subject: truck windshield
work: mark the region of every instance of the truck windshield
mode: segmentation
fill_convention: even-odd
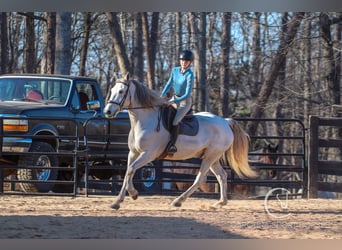
[[[0,101],[24,101],[31,100],[38,101],[42,100],[46,101],[50,101],[54,103],[65,104],[65,103],[70,92],[71,85],[71,81],[64,79],[53,78],[45,79],[47,78],[17,77],[2,77],[0,80]]]

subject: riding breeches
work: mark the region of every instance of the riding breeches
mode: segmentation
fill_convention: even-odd
[[[173,126],[175,126],[179,124],[179,123],[183,118],[189,111],[191,109],[192,103],[192,98],[190,97],[186,99],[175,104],[176,106],[177,112],[173,121]],[[175,99],[175,97],[174,96],[171,100]]]

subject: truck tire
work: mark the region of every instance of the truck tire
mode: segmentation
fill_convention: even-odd
[[[155,163],[149,163],[149,164],[140,169],[135,173],[134,178],[136,181],[135,185],[138,191],[142,193],[160,193],[162,188],[161,189],[162,185],[161,179],[162,175],[162,169],[158,167],[154,167]]]
[[[56,180],[58,175],[58,169],[41,169],[23,168],[18,170],[17,175],[18,181],[36,180],[43,181],[52,180]],[[43,154],[29,154],[21,156],[18,163],[19,166],[42,166],[47,168],[52,167],[58,166],[58,159],[56,155],[48,155],[41,153]],[[55,184],[53,183],[27,183],[23,182],[19,184],[24,192],[47,192],[51,190]],[[36,141],[32,143],[29,152],[55,152],[54,148],[50,144],[43,142]]]

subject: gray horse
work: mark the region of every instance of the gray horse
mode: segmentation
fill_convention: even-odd
[[[175,160],[181,160],[191,158],[198,158],[202,159],[199,171],[193,184],[183,193],[172,202],[172,205],[179,207],[192,193],[196,191],[202,182],[205,181],[209,169],[214,173],[220,186],[220,199],[213,206],[221,206],[227,204],[227,175],[221,164],[223,158],[226,165],[228,163],[238,176],[243,177],[256,177],[256,172],[248,165],[248,159],[249,137],[234,119],[225,119],[208,112],[200,112],[194,114],[199,122],[199,130],[196,136],[179,135],[176,145],[178,151],[171,157],[166,155],[164,159]],[[127,191],[132,199],[137,199],[138,193],[133,184],[133,176],[138,169],[157,159],[162,155],[169,140],[169,133],[160,122],[160,108],[167,101],[160,97],[159,93],[148,88],[136,80],[130,80],[127,74],[126,78],[118,79],[110,91],[104,111],[105,116],[109,119],[115,117],[120,110],[128,109],[131,124],[131,128],[128,139],[129,152],[127,164],[127,168],[122,187],[117,199],[111,207],[119,210],[121,201],[123,202]]]

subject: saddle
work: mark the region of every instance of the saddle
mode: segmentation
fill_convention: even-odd
[[[196,136],[198,132],[199,128],[199,126],[198,119],[193,114],[193,112],[191,108],[189,111],[182,120],[179,124],[179,134],[181,134],[191,136]],[[165,128],[170,132],[172,125],[172,123],[177,111],[172,105],[166,106],[168,105],[163,105],[161,108],[160,112],[161,116],[161,119]]]

